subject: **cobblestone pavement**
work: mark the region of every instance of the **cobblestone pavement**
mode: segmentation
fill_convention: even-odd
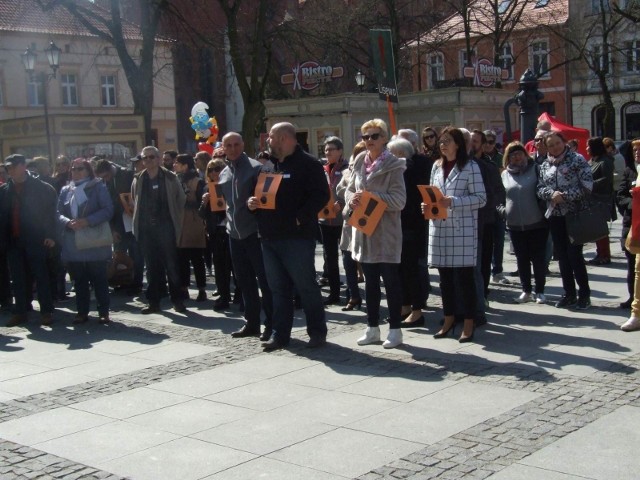
[[[432,380],[495,386],[538,394],[534,399],[426,446],[416,442],[416,451],[378,467],[357,478],[364,480],[389,478],[408,479],[486,479],[500,471],[624,406],[640,407],[640,350],[632,351],[588,375],[573,375],[521,363],[508,364],[490,361],[466,361],[462,358],[426,350],[404,352],[376,350],[362,353],[331,343],[331,339],[362,330],[363,314],[344,313],[329,312],[329,346],[316,350],[305,349],[303,341],[306,336],[304,329],[296,329],[290,348],[270,355],[310,359],[334,366],[362,366],[382,374]],[[257,339],[246,339],[240,342],[210,325],[199,329],[195,324],[155,323],[133,313],[137,304],[125,304],[122,298],[114,296],[114,323],[108,327],[111,336],[130,335],[140,339],[162,337],[172,341],[218,348],[216,351],[49,391],[11,399],[0,403],[0,424],[46,411],[164,381],[237,363],[263,354]],[[0,479],[114,479],[123,477],[0,438]],[[619,300],[614,293],[595,301],[588,317],[596,320],[611,314],[612,308]],[[518,290],[512,286],[493,286],[495,304],[507,303]],[[24,334],[24,328],[0,328],[0,351],[10,348],[12,336]],[[439,309],[439,296],[431,295],[429,311]],[[437,318],[437,313],[429,313],[432,322]]]

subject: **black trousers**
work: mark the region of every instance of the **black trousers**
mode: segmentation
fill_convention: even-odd
[[[201,291],[206,288],[206,274],[204,258],[204,249],[200,248],[178,248],[178,257],[181,280],[181,286],[184,288],[188,288],[190,283],[191,271],[190,267],[192,264],[197,287]]]
[[[440,286],[443,305],[443,311],[445,316],[450,316],[456,314],[456,301],[461,300],[462,313],[465,319],[475,319],[476,315],[476,306],[477,296],[474,275],[474,271],[475,267],[438,267],[440,278]]]
[[[332,226],[320,224],[322,238],[325,273],[329,283],[331,297],[340,297],[340,283],[339,260],[339,244],[342,232],[342,226]]]
[[[175,234],[173,225],[169,223],[155,226],[148,226],[141,231],[140,240],[147,268],[147,280],[148,284],[147,295],[150,304],[160,304],[161,288],[164,283],[164,273],[166,271],[171,299],[174,303],[182,301],[180,275],[178,265],[178,258]]]

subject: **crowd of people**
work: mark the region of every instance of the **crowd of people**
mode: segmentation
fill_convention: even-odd
[[[295,126],[285,122],[274,125],[269,132],[268,151],[253,159],[246,155],[241,134],[228,132],[212,155],[204,151],[193,155],[146,146],[133,161],[133,169],[125,169],[105,159],[57,157],[52,169],[45,157],[28,160],[18,153],[6,157],[0,171],[0,305],[12,313],[8,327],[27,323],[35,286],[42,325],[52,325],[56,302],[68,302],[67,277],[75,290],[76,324],[89,322],[92,290],[99,323],[110,323],[110,284],[125,294],[147,298],[141,314],[161,313],[163,297],[169,297],[176,312],[186,313],[193,271],[198,302],[208,301],[207,276],[215,276],[214,309],[222,313],[236,303],[247,321],[232,337],[259,337],[266,352],[289,345],[296,304],[304,310],[310,349],[326,344],[326,310],[337,306],[346,312],[366,306],[367,325],[358,345],[381,343],[385,349],[403,344],[402,329],[425,326],[424,310],[430,294],[429,267],[438,270],[443,319],[434,339],[446,338],[461,323],[460,343],[473,342],[475,329],[485,323],[491,283],[511,284],[502,267],[506,232],[511,243],[522,291],[514,301],[546,304],[545,285],[551,259],[557,259],[564,293],[554,306],[584,310],[591,307],[589,277],[582,244],[572,240],[567,219],[594,202],[608,207],[607,220],[615,218],[617,210],[623,217],[623,236],[631,229],[632,191],[640,162],[640,139],[629,143],[619,152],[610,138],[592,137],[587,144],[588,160],[579,155],[563,135],[540,122],[534,140],[526,145],[514,140],[501,149],[495,132],[448,127],[439,131],[429,126],[420,133],[404,128],[392,136],[384,120],[372,119],[361,125],[361,139],[348,154],[340,138],[333,136],[324,140],[324,158],[319,161],[297,143]],[[640,330],[640,274],[635,255],[626,250],[629,299],[620,305],[633,311],[622,330]],[[611,262],[610,238],[598,238],[596,257],[587,263],[605,265]],[[381,321],[382,285],[386,295],[388,334],[382,342]],[[314,266],[317,241],[322,242],[324,265],[319,280]],[[421,186],[432,186],[439,195],[425,204]],[[113,282],[120,266],[127,271],[126,281]],[[346,291],[343,299],[340,264],[343,268]],[[272,184],[276,185],[271,205],[267,192]],[[323,299],[321,287],[327,285],[329,292]],[[364,296],[358,283],[364,280]]]

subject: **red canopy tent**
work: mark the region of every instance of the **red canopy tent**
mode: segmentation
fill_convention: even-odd
[[[578,152],[580,153],[588,160],[586,149],[587,145],[587,140],[591,137],[589,130],[575,127],[560,122],[546,112],[541,114],[538,118],[539,121],[548,121],[551,125],[551,130],[562,133],[562,134],[567,141],[575,138],[578,142]]]

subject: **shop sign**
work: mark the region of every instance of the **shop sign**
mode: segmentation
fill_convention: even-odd
[[[473,82],[474,86],[491,87],[497,82],[509,79],[509,71],[493,64],[490,60],[483,58],[478,59],[474,59],[472,66],[463,68],[464,77],[469,78],[473,78]]]
[[[281,83],[284,85],[293,85],[293,90],[312,90],[316,88],[322,83],[329,82],[344,75],[343,67],[337,67],[321,65],[314,61],[307,61],[292,67],[292,73],[286,74],[281,76]]]

